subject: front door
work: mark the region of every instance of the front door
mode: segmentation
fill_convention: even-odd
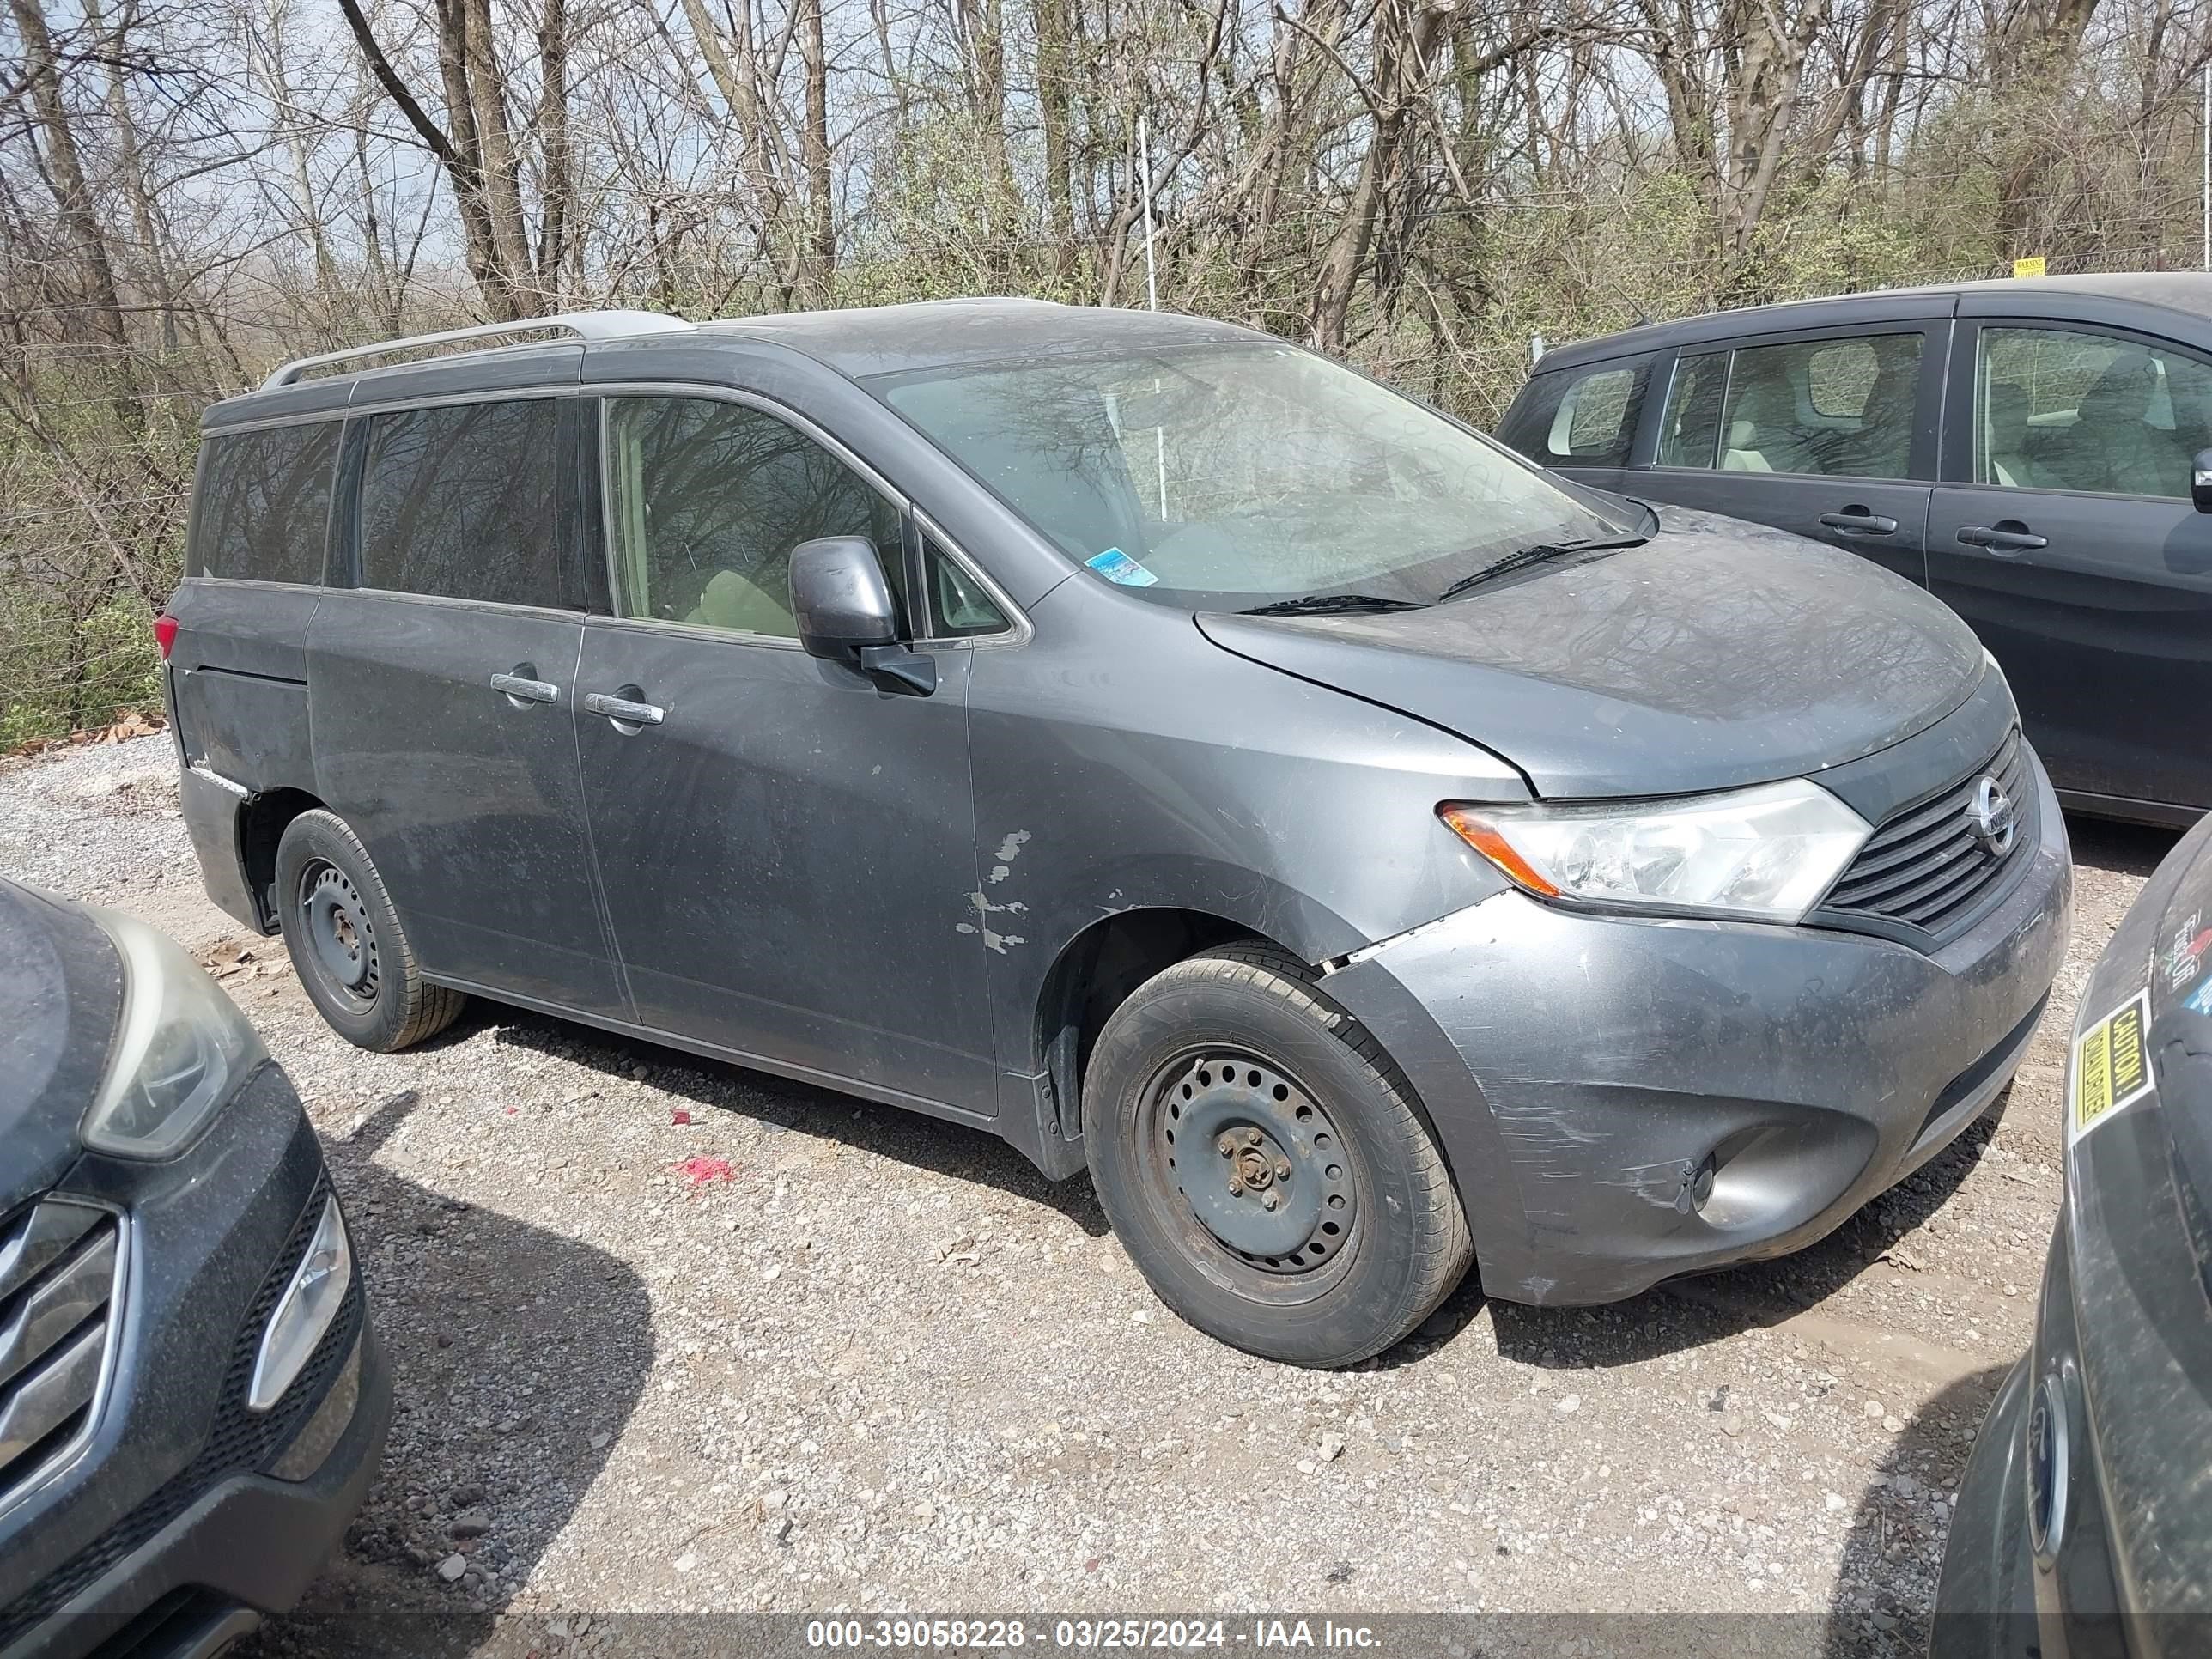
[[[592,877],[572,711],[583,617],[562,606],[558,399],[538,397],[459,404],[368,416],[356,491],[358,586],[329,588],[313,617],[307,651],[310,719],[319,792],[364,842],[428,975],[598,1015],[627,1015]]]
[[[1650,467],[1626,476],[1625,492],[1763,523],[1862,555],[1917,583],[1925,583],[1923,539],[1935,463],[1935,417],[1941,375],[1926,325],[1914,322],[1685,353],[1674,365]]]
[[[1931,588],[1971,624],[2007,672],[2024,721],[2057,787],[2088,804],[2137,802],[2198,810],[2212,805],[2212,733],[2200,716],[2212,696],[2212,516],[2193,512],[2188,497],[2192,456],[2212,443],[2212,364],[2165,341],[2040,322],[1985,322],[1958,353],[1954,403],[1965,429],[1950,434],[1945,484],[1936,491],[1929,526]]]
[[[896,589],[907,586],[904,507],[796,424],[748,403],[705,397],[612,397],[605,405],[608,523],[618,615],[585,628],[578,733],[597,855],[621,960],[641,1021],[653,1028],[788,1069],[988,1114],[994,1110],[995,1063],[986,989],[968,752],[966,649],[938,651],[938,689],[928,697],[894,696],[799,648],[789,607],[788,554],[800,541],[850,533],[875,540]]]

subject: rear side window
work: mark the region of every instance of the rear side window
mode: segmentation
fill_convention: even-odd
[[[381,414],[370,417],[360,493],[359,530],[362,584],[367,587],[471,600],[552,607],[562,603],[556,521],[556,402],[549,398],[476,403]]]
[[[1571,466],[1617,466],[1625,465],[1635,432],[1648,372],[1648,363],[1604,365],[1538,375],[1511,410],[1498,435],[1511,447],[1544,465]]]
[[[1729,377],[1722,425],[1719,466],[1724,471],[1902,479],[1908,474],[1923,336],[1917,333],[1890,333],[1790,343],[1737,349]]]
[[[1715,465],[1721,425],[1722,404],[1727,384],[1729,353],[1722,351],[1680,358],[1676,366],[1662,418],[1656,462],[1657,465],[1711,469]]]
[[[784,639],[798,637],[791,610],[789,555],[800,542],[827,536],[858,535],[876,544],[888,583],[904,608],[904,525],[902,513],[836,456],[783,420],[745,404],[702,398],[634,398],[609,400],[606,419],[611,542],[621,614]]]
[[[340,423],[330,421],[209,437],[203,446],[191,568],[196,574],[215,577],[319,585],[323,577],[332,473],[339,447]]]

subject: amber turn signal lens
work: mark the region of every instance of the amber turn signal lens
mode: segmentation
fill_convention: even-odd
[[[1439,818],[1521,888],[1543,896],[1558,897],[1560,890],[1528,864],[1492,825],[1471,806],[1447,802],[1437,808]]]

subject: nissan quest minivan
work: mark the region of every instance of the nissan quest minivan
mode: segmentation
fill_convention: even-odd
[[[1664,1279],[1802,1247],[1936,1153],[2002,1091],[2036,1024],[2066,942],[2071,872],[2063,823],[2002,673],[1938,600],[1853,556],[1722,517],[1644,505],[1562,480],[1403,394],[1269,336],[1184,317],[986,299],[702,324],[617,312],[457,332],[301,362],[206,414],[185,580],[161,621],[187,815],[211,896],[288,947],[307,989],[338,1032],[378,1051],[428,1038],[479,994],[985,1128],[1058,1178],[1088,1168],[1114,1229],[1164,1302],[1238,1347],[1307,1365],[1349,1364],[1404,1337],[1474,1265],[1488,1295],[1547,1305],[1621,1299]],[[372,368],[380,354],[483,347]]]

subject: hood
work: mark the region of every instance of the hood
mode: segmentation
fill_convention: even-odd
[[[9,1015],[0,1024],[0,1215],[54,1184],[78,1156],[78,1127],[100,1085],[121,1007],[120,957],[100,927],[81,910],[16,884],[0,879],[0,1006]]]
[[[1540,797],[1568,799],[1697,793],[1796,776],[1869,754],[1928,726],[1962,702],[1984,674],[1984,650],[1966,626],[1925,591],[1863,559],[1780,532],[1714,514],[1662,506],[1656,534],[1641,547],[1531,569],[1445,604],[1405,612],[1299,618],[1202,614],[1198,625],[1214,642],[1241,656],[1410,714],[1469,738],[1519,766]]]

